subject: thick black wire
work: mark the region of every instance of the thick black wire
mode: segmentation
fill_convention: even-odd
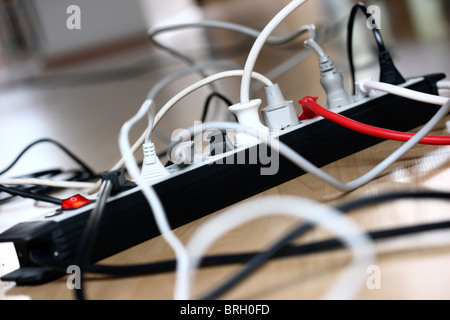
[[[92,253],[95,241],[96,241],[98,230],[107,200],[113,188],[113,183],[109,180],[104,180],[100,189],[96,203],[96,205],[90,214],[79,244],[76,257],[76,264],[80,269],[79,287],[75,291],[75,295],[78,300],[85,300],[86,298],[84,287],[84,273],[91,262]]]
[[[304,234],[314,227],[310,224],[303,224],[296,228],[267,250],[260,252],[251,252],[238,254],[210,256],[204,257],[200,263],[200,267],[209,267],[240,263],[246,263],[245,267],[219,287],[204,295],[201,299],[210,300],[215,299],[236,285],[258,268],[268,259],[307,255],[341,248],[342,244],[339,239],[333,239],[297,246],[287,244],[297,237]],[[127,266],[103,265],[98,264],[86,266],[85,272],[119,276],[131,276],[155,274],[174,271],[176,266],[176,260],[161,261],[161,262]],[[429,191],[407,191],[377,195],[348,202],[336,207],[339,211],[346,212],[390,201],[405,199],[450,199],[450,193]],[[450,228],[450,221],[441,222],[370,232],[367,236],[375,240],[427,231]],[[35,252],[31,252],[29,258],[36,264],[60,270],[64,272],[71,263],[43,257]]]
[[[49,170],[41,171],[26,175],[21,177],[22,178],[37,178],[46,176],[50,176],[51,177],[62,173],[62,170],[58,169],[53,169]],[[33,192],[33,194],[45,195],[46,194],[45,190],[50,187],[42,186],[16,186],[15,188],[19,189],[24,192]],[[0,205],[1,205],[15,198],[17,196],[13,195],[9,197],[3,197],[0,201]]]
[[[19,196],[21,197],[35,200],[53,204],[60,205],[62,200],[54,197],[43,195],[29,191],[24,190],[19,188],[12,187],[8,187],[1,185],[0,186],[0,191],[5,192],[13,196]]]
[[[217,298],[235,286],[259,268],[280,250],[285,247],[294,239],[304,234],[312,229],[314,225],[306,223],[296,228],[291,232],[277,242],[267,250],[260,253],[253,257],[241,270],[210,292],[203,296],[202,300],[211,300]],[[408,192],[385,194],[372,197],[359,199],[336,207],[336,209],[342,212],[346,212],[364,207],[389,201],[410,198],[448,199],[450,199],[450,193],[438,192],[430,192],[426,191],[413,193]],[[395,229],[372,233],[368,235],[373,239],[377,239],[427,230],[431,228],[445,228],[450,226],[448,222],[434,224]],[[334,239],[310,245],[306,245],[303,250],[325,250],[341,247],[342,243],[338,239]]]
[[[349,20],[347,28],[347,49],[349,61],[351,77],[353,86],[353,94],[357,93],[356,92],[355,85],[355,72],[353,56],[353,29],[356,15],[359,9],[365,14],[366,18],[370,19],[373,16],[368,12],[368,8],[362,3],[358,3],[353,6],[351,11]],[[377,28],[372,28],[373,34],[378,47],[379,52],[385,52],[386,50],[383,39],[380,32]]]
[[[135,265],[99,265],[101,264],[90,265],[85,268],[86,272],[115,276],[135,276],[156,274],[175,271],[177,261],[173,260],[152,263]],[[318,253],[340,248],[343,246],[337,238],[323,241],[297,246],[287,245],[274,254],[270,259],[283,258]],[[406,235],[421,232],[450,228],[450,221],[435,223],[377,231],[368,233],[368,236],[374,240],[378,240],[395,236]],[[222,266],[229,264],[243,263],[253,258],[262,252],[248,252],[248,253],[221,255],[214,255],[205,257],[201,262],[200,267],[206,267]],[[71,263],[44,257],[33,251],[29,257],[33,263],[65,272],[67,268]]]

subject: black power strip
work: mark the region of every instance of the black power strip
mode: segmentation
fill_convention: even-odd
[[[252,148],[241,151],[245,154],[227,153],[222,165],[216,163],[187,167],[153,186],[163,203],[171,228],[176,228],[305,174],[306,173],[284,158],[280,156],[278,173],[274,175],[260,175],[262,164],[238,164],[235,159],[249,159],[250,152],[256,152]],[[88,217],[94,205],[90,204],[78,209],[64,212],[58,215],[50,214],[33,220],[17,224],[0,235],[0,242],[13,242],[19,259],[20,268],[2,277],[2,281],[15,281],[17,285],[35,285],[51,281],[65,275],[63,271],[35,264],[31,258],[32,253],[48,258],[55,259],[69,263],[74,258],[80,238]],[[132,188],[113,196],[106,205],[98,234],[92,252],[92,261],[96,262],[133,246],[160,235],[149,205],[139,188]],[[352,131],[322,118],[318,118],[300,125],[280,135],[279,139],[317,166],[321,167],[381,142],[383,140]],[[409,131],[426,123],[437,111],[439,107],[387,94],[371,99],[366,99],[345,109],[341,114],[354,120],[376,126],[399,131]],[[438,91],[436,83],[445,78],[445,74],[435,74],[409,80],[406,87],[421,92],[437,95]]]

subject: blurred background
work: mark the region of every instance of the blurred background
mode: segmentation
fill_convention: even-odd
[[[38,62],[43,69],[132,48],[141,45],[148,45],[145,35],[146,28],[157,25],[209,19],[214,19],[237,22],[256,28],[262,28],[265,24],[287,1],[253,0],[238,1],[234,0],[173,0],[165,2],[158,0],[131,0],[126,2],[117,0],[0,0],[0,42],[1,62],[3,66],[32,61]],[[445,0],[401,0],[391,1],[371,0],[364,3],[368,6],[374,4],[382,8],[382,27],[384,35],[391,37],[398,41],[418,41],[427,43],[448,40],[449,33],[450,2]],[[336,27],[349,15],[348,8],[354,2],[350,0],[315,0],[308,4],[308,14],[302,14],[300,9],[299,16],[315,22],[321,19],[326,19]],[[80,7],[80,28],[75,32],[67,26],[71,14],[66,10],[73,5]],[[312,17],[311,10],[315,11]]]
[[[235,22],[260,30],[287,4],[289,0],[127,0],[0,0],[0,145],[2,149],[0,167],[4,167],[28,144],[37,139],[51,137],[68,146],[98,170],[106,170],[119,159],[117,136],[123,123],[135,114],[151,88],[166,76],[187,66],[185,62],[156,46],[147,36],[147,29],[177,23],[216,20]],[[437,72],[450,72],[448,57],[450,46],[450,0],[413,0],[377,1],[371,0],[364,3],[368,6],[374,4],[380,7],[381,32],[398,68],[406,78]],[[350,0],[310,0],[279,26],[274,34],[288,34],[303,25],[312,23],[317,25],[323,46],[346,76],[346,85],[351,86],[346,47],[347,23],[351,8],[355,2]],[[238,33],[215,29],[187,29],[182,31],[164,33],[157,36],[159,43],[179,51],[197,62],[226,60],[241,68],[255,39]],[[279,82],[288,98],[296,101],[306,95],[316,95],[323,99],[316,57],[310,54],[273,80]],[[155,143],[163,151],[173,130],[187,127],[200,118],[208,90],[204,89],[189,96],[163,119]],[[358,78],[377,77],[376,42],[365,24],[365,17],[359,13],[354,30],[354,54]],[[283,46],[265,46],[255,70],[267,74],[283,62],[295,57],[303,48],[301,38]],[[65,157],[49,147],[42,147],[35,155],[23,160],[21,168],[28,172],[44,164],[64,162]],[[158,95],[157,106],[161,106],[176,93],[199,79],[197,74],[173,82]],[[221,91],[234,101],[239,97],[239,81],[221,81]],[[224,106],[216,117],[224,119],[230,116]],[[147,125],[143,122],[131,138],[136,138]]]

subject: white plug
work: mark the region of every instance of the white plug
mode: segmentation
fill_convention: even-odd
[[[141,176],[146,182],[151,183],[158,180],[170,175],[170,174],[161,162],[156,153],[154,143],[150,142],[143,145],[144,158],[142,167]]]
[[[355,86],[357,93],[365,97],[370,97],[374,98],[384,93],[374,90],[370,88],[367,88],[365,84],[368,82],[373,81],[373,79],[371,78],[367,78],[365,79],[360,80],[354,83],[356,84]]]
[[[270,134],[270,129],[261,123],[258,110],[262,102],[262,99],[253,99],[246,103],[240,103],[230,106],[229,109],[232,113],[236,115],[239,123],[240,124],[252,130],[256,130],[257,134],[259,131],[262,135],[266,136]],[[236,134],[236,142],[238,146],[252,145],[258,142],[257,138],[248,134],[242,133],[240,132]]]
[[[268,126],[271,131],[283,130],[289,127],[297,125],[299,122],[297,112],[295,107],[293,101],[286,101],[284,96],[278,84],[273,85],[265,88],[265,92],[267,101],[267,107],[261,110],[263,117],[264,123]]]
[[[324,107],[328,109],[341,107],[353,103],[352,96],[345,91],[344,80],[342,73],[338,69],[332,60],[324,51],[314,39],[310,39],[304,42],[306,47],[310,48],[318,54],[319,58],[319,65],[321,78],[320,82],[325,91],[327,96],[327,100]]]

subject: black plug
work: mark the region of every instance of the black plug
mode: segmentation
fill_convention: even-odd
[[[380,74],[380,82],[386,83],[394,85],[398,85],[406,82],[404,78],[400,73],[396,67],[389,52],[386,48],[381,34],[378,28],[375,25],[372,30],[373,35],[378,47]],[[347,27],[347,48],[353,87],[353,94],[356,94],[355,75],[352,47],[353,33],[353,28],[357,12],[360,11],[365,15],[367,19],[372,19],[372,15],[364,3],[356,3],[351,10],[349,21]]]
[[[123,191],[136,187],[136,184],[125,177],[125,169],[122,168],[117,170],[105,172],[101,174],[101,179],[104,181],[111,181],[112,185],[111,195],[112,194],[116,194]]]
[[[384,51],[379,53],[380,73],[380,82],[387,83],[395,85],[399,85],[405,83],[406,81],[400,73],[396,67],[389,52],[388,51]]]

